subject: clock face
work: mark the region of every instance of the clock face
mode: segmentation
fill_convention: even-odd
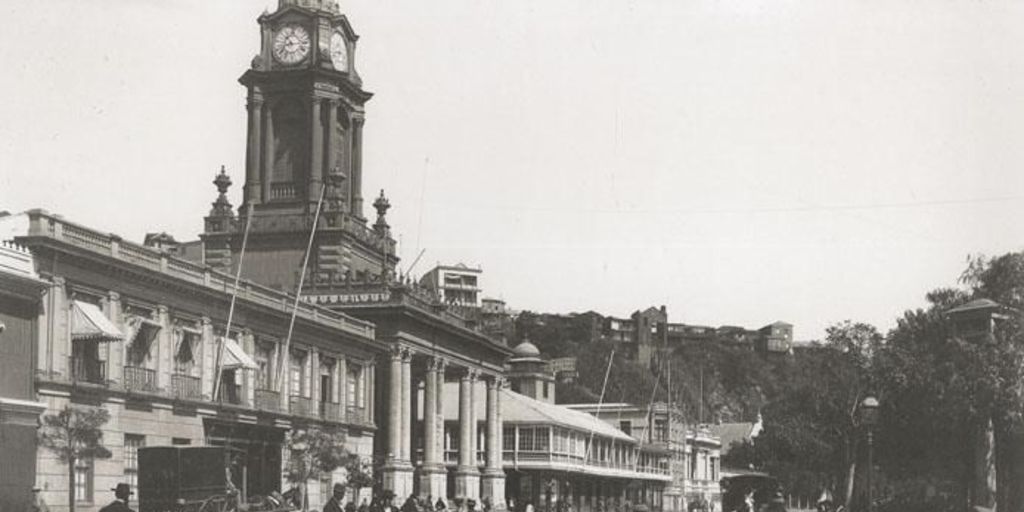
[[[334,31],[330,40],[330,55],[334,68],[339,71],[347,71],[348,65],[348,61],[347,46],[345,38],[340,31]]]
[[[309,34],[302,26],[295,24],[288,24],[281,28],[275,36],[273,44],[273,54],[278,61],[285,64],[294,64],[302,61],[309,53],[311,42]]]

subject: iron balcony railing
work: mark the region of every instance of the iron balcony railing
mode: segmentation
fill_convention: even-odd
[[[142,392],[153,393],[157,391],[156,378],[156,372],[150,369],[132,366],[124,366],[123,383],[126,390],[133,391],[138,391]]]
[[[171,387],[174,397],[180,399],[190,399],[194,400],[201,399],[202,395],[201,390],[201,382],[200,378],[182,374],[172,374],[171,379]]]
[[[106,368],[105,361],[74,356],[70,358],[70,375],[73,382],[82,382],[102,385],[106,385]]]

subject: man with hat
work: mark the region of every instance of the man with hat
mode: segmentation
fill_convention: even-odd
[[[323,508],[323,512],[343,512],[341,503],[344,498],[346,492],[345,487],[342,483],[334,483],[332,496]]]
[[[100,509],[100,512],[134,512],[128,507],[128,502],[132,494],[131,487],[128,483],[118,483],[115,488],[111,489],[114,493],[116,499],[111,503]]]

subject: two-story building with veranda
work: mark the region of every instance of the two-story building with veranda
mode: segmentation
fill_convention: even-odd
[[[318,306],[300,302],[288,354],[282,354],[295,296],[247,281],[240,283],[230,331],[226,330],[235,280],[231,275],[72,222],[38,209],[0,221],[21,225],[16,242],[31,251],[38,277],[44,284],[33,348],[34,386],[49,415],[67,406],[106,409],[111,417],[103,429],[103,442],[113,455],[110,459],[80,460],[74,469],[72,490],[79,511],[95,511],[113,498],[109,490],[121,481],[136,485],[138,449],[150,445],[228,445],[245,453],[231,472],[239,489],[244,468],[248,495],[264,494],[290,486],[282,480],[285,434],[294,426],[311,424],[340,429],[346,433],[346,448],[370,461],[374,442],[374,360],[384,352],[370,323]],[[35,484],[51,511],[68,508],[69,469],[42,447],[33,454],[37,468]],[[318,507],[331,480],[310,484],[310,501]],[[283,379],[273,378],[284,363]],[[219,380],[215,360],[221,359]]]
[[[539,508],[554,507],[560,502],[570,503],[574,509],[583,511],[608,510],[627,505],[645,505],[652,510],[663,510],[672,479],[669,456],[664,450],[650,443],[644,443],[621,429],[584,412],[557,404],[553,373],[532,343],[524,341],[514,349],[507,373],[510,389],[503,389],[503,436],[504,468],[507,474],[506,496],[523,509],[528,502]]]
[[[690,425],[686,423],[681,410],[664,402],[655,402],[647,405],[624,403],[592,404],[569,404],[565,407],[591,414],[630,435],[649,450],[663,453],[668,457],[672,482],[664,489],[664,511],[687,511],[692,503],[705,501],[721,511],[721,496],[719,484],[720,456],[721,441],[705,427]]]

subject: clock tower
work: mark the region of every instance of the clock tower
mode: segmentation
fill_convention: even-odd
[[[362,190],[362,134],[365,104],[373,95],[363,89],[355,64],[357,36],[335,0],[279,0],[277,11],[259,16],[260,49],[239,81],[247,88],[248,131],[243,202],[236,219],[220,198],[206,221],[202,237],[205,262],[229,270],[237,262],[245,220],[252,209],[252,223],[243,272],[246,277],[276,288],[295,290],[306,244],[321,195],[324,199],[310,262],[309,281],[385,273],[394,267],[394,243],[386,230],[366,227]]]

